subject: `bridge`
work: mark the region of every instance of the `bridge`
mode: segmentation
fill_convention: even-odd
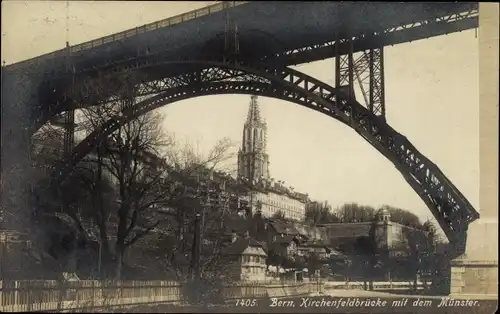
[[[417,150],[406,137],[392,128],[385,118],[384,47],[479,27],[479,3],[389,3],[385,4],[332,2],[257,2],[223,2],[167,19],[63,49],[2,68],[2,159],[7,167],[15,167],[26,153],[27,141],[43,124],[63,114],[67,123],[66,148],[68,152],[66,166],[61,172],[61,181],[75,164],[91,151],[95,145],[124,124],[149,111],[177,101],[203,95],[239,93],[260,95],[286,100],[320,112],[349,126],[390,161],[429,208],[459,255],[465,253],[468,226],[479,218],[479,214],[459,190],[432,161]],[[131,90],[142,99],[131,108],[126,108],[119,117],[111,119],[74,147],[72,127],[75,109],[107,103],[127,95]],[[335,86],[331,86],[288,66],[335,57]],[[361,85],[362,95],[355,95],[354,84]]]

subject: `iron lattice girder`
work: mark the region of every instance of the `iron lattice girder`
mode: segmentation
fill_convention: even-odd
[[[391,27],[375,33],[354,35],[350,38],[353,52],[363,51],[386,45],[392,45],[407,41],[407,38],[423,39],[435,33],[444,34],[464,30],[478,25],[477,19],[478,13],[477,8],[472,8],[468,11],[455,13],[448,16],[438,17],[431,20],[416,21],[410,24]],[[99,67],[89,67],[79,63],[74,63],[76,74],[80,77],[80,82],[87,80],[86,75],[96,75],[90,80],[94,81],[96,77],[105,73],[112,75],[130,70],[138,70],[191,59],[221,61],[223,57],[219,55],[201,57],[195,54],[181,56],[175,60],[162,56],[163,50],[156,51],[138,52],[135,57],[128,57],[122,60],[111,60]],[[300,64],[334,57],[338,51],[341,55],[348,54],[349,48],[347,37],[342,40],[334,41],[289,50],[278,54],[263,56],[260,60],[273,66],[284,66]],[[66,72],[61,73],[57,71],[53,73],[44,73],[44,79],[49,81],[53,80],[70,81]],[[68,97],[62,95],[63,100]],[[60,100],[61,104],[65,102]]]
[[[340,40],[339,43],[347,45],[347,53],[342,54],[340,50],[340,46],[336,46],[335,57],[335,87],[339,88],[342,86],[348,86],[350,94],[354,93],[353,87],[354,79],[354,73],[355,63],[353,59],[352,42],[348,40]]]
[[[374,48],[367,51],[363,51],[359,58],[354,63],[353,70],[360,86],[366,106],[370,112],[383,117],[385,116],[385,93],[383,47],[378,48]]]
[[[123,92],[128,92],[132,87],[136,96],[141,97],[160,93],[175,87],[191,85],[201,82],[208,82],[225,80],[229,79],[236,80],[243,80],[247,77],[240,77],[241,73],[229,69],[224,71],[217,69],[198,67],[193,72],[185,73],[176,76],[164,77],[160,79],[154,79],[148,74],[141,72],[127,75],[134,81],[124,85],[119,78],[117,80],[117,74],[104,76],[95,78],[88,77],[76,83],[78,87],[78,91],[73,92],[73,96],[71,100],[68,94],[64,97],[65,101],[55,110],[67,110],[67,105],[71,103],[74,107],[79,108],[107,103],[117,101],[123,97]],[[163,65],[174,64],[178,64],[178,62],[168,62]],[[184,62],[188,64],[191,62]]]
[[[180,85],[170,87],[139,103],[125,112],[118,118],[112,118],[91,134],[77,146],[72,157],[68,162],[65,173],[88,153],[97,142],[140,115],[170,103],[193,97],[205,95],[241,93],[259,95],[287,100],[326,114],[350,126],[396,166],[409,184],[419,195],[430,209],[450,240],[455,243],[464,237],[468,224],[479,217],[478,213],[460,192],[432,162],[423,155],[403,136],[393,129],[381,119],[357,102],[351,99],[343,92],[302,73],[288,68],[271,68],[265,65],[254,65],[211,63],[201,63],[200,72],[192,76],[198,78],[195,83],[179,79]],[[185,62],[186,66],[197,62]]]
[[[61,112],[67,112],[73,109],[81,108],[115,102],[124,98],[132,89],[137,97],[141,97],[159,93],[175,87],[196,84],[196,82],[218,81],[231,78],[237,80],[240,73],[231,70],[221,71],[210,69],[205,69],[196,62],[197,66],[193,72],[185,72],[176,76],[172,76],[156,78],[156,73],[152,75],[143,71],[135,71],[129,72],[125,69],[123,74],[115,71],[101,75],[89,76],[80,77],[74,84],[72,88],[63,94],[61,101],[37,119],[30,130],[30,134],[34,134],[43,124]],[[162,66],[167,66],[173,64],[179,64],[179,62],[165,62]],[[122,81],[125,77],[127,82]],[[196,64],[192,62],[189,64]]]
[[[384,70],[384,53],[383,55],[384,47],[369,50],[369,63],[368,61],[370,67],[369,72],[370,76],[369,83],[369,110],[376,115],[380,115],[385,117],[385,93]]]
[[[415,40],[424,39],[432,36],[443,35],[459,31],[467,30],[478,26],[478,8],[471,8],[469,11],[459,12],[446,16],[440,17],[430,20],[426,20],[416,21],[410,24],[387,28],[378,32],[361,34],[353,34],[351,38],[354,53],[367,50],[378,47],[398,44],[407,42],[409,37]],[[301,47],[282,52],[271,56],[265,56],[262,60],[285,66],[296,65],[335,57],[337,49],[343,54],[347,54],[349,50],[348,44],[345,40],[336,40],[324,43]]]
[[[75,121],[75,110],[67,110],[65,113],[64,141],[64,154],[66,157],[70,155],[73,148],[74,141]],[[72,54],[70,52],[69,45],[67,45],[67,53],[68,55],[66,67],[66,71],[71,74],[71,85],[68,93],[74,93],[74,83],[75,75],[74,68],[70,62],[71,58],[68,57]]]
[[[369,111],[379,116],[385,117],[385,95],[383,57],[383,47],[370,49],[362,52],[358,58],[354,61],[353,42],[348,40],[341,40],[340,43],[348,46],[348,51],[343,56],[337,46],[335,57],[335,85],[338,89],[342,86],[347,86],[350,94],[354,97],[354,79],[358,81],[366,106]]]

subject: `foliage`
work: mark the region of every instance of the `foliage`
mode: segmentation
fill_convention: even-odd
[[[399,208],[386,205],[385,205],[380,209],[386,209],[389,213],[391,217],[391,221],[394,222],[398,223],[402,225],[414,228],[419,228],[423,227],[418,216],[407,210]]]
[[[88,200],[94,196],[84,188],[81,178],[89,173],[78,168],[69,176],[57,190],[53,189],[51,183],[51,175],[57,167],[59,161],[63,156],[63,131],[47,125],[34,134],[32,141],[32,186],[31,201],[35,222],[39,228],[30,233],[32,243],[47,252],[58,261],[62,269],[72,268],[76,265],[70,265],[77,246],[77,238],[86,237],[81,221],[81,214],[90,212]]]
[[[403,236],[402,242],[406,244],[404,250],[408,259],[407,267],[416,279],[417,274],[431,276],[436,275],[437,265],[436,248],[439,242],[439,239],[436,232],[436,228],[433,222],[429,220],[423,223],[421,228],[417,229],[413,228],[407,228],[403,229],[402,238]]]
[[[249,233],[251,237],[258,241],[266,241],[267,239],[267,235],[266,224],[265,220],[262,215],[261,211],[257,211],[253,216],[249,222]]]
[[[283,265],[284,261],[284,256],[280,254],[274,250],[270,249],[267,253],[266,265],[269,266],[279,266]]]
[[[326,203],[314,202],[310,202],[306,204],[305,213],[305,222],[313,226],[320,224],[336,223],[340,222],[338,218],[332,211],[331,206]]]
[[[310,254],[309,254],[306,259],[306,263],[308,270],[309,274],[312,275],[318,270],[322,267],[323,263],[318,254],[314,252]]]
[[[348,203],[343,205],[339,208],[335,210],[335,213],[338,218],[340,222],[344,223],[363,222],[370,222],[374,219],[376,212],[374,208],[370,206],[364,205],[360,205],[356,203]]]

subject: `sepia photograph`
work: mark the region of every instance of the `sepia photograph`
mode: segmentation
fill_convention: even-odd
[[[46,1],[2,0],[1,49],[0,312],[222,313],[494,313],[498,305],[498,207],[499,3],[488,2],[184,1]]]

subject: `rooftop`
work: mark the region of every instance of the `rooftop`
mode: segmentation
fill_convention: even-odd
[[[243,237],[239,237],[227,247],[223,250],[223,254],[226,255],[240,255],[249,247],[258,247],[263,248],[262,244],[255,240],[255,239],[248,237],[249,238]]]

